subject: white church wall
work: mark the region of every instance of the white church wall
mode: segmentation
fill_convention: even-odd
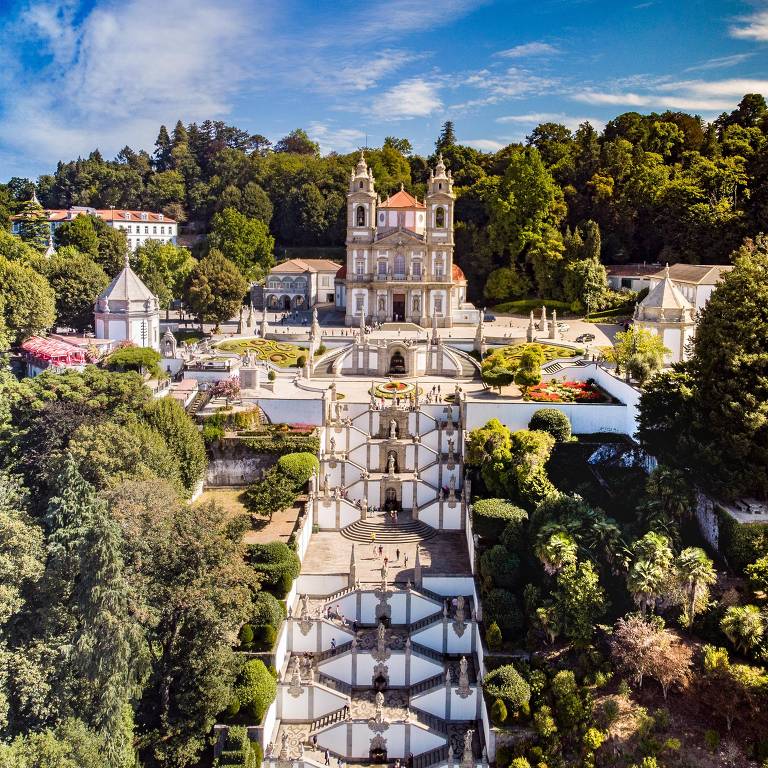
[[[475,585],[473,577],[432,576],[431,576],[424,575],[423,582],[424,587],[438,594],[453,598],[460,595],[467,596],[472,595],[476,597]]]
[[[443,508],[443,522],[442,529],[447,530],[460,530],[462,522],[461,523],[462,512],[461,503],[457,501],[453,507],[445,500]]]
[[[415,708],[433,715],[442,719],[446,718],[446,699],[445,688],[444,685],[423,694],[417,695],[411,698],[411,705]]]
[[[340,527],[343,528],[360,519],[361,515],[361,510],[359,509],[353,504],[346,500],[340,500]]]
[[[315,399],[293,399],[271,398],[266,397],[257,399],[259,405],[272,423],[285,423],[289,424],[296,423],[319,425],[323,424],[323,401],[319,396]]]
[[[289,692],[290,684],[280,684],[278,692],[279,701],[278,709],[282,721],[311,721],[340,709],[348,703],[349,698],[320,685],[305,685],[298,696],[293,695]]]
[[[436,486],[437,484],[436,478],[433,484],[428,485],[425,483],[419,483],[417,490],[417,501],[420,507],[422,504],[426,504],[434,500],[437,492]]]
[[[413,634],[412,641],[416,642],[439,652],[448,653],[471,653],[471,623],[467,621],[463,634],[460,638],[456,633],[449,619],[447,637],[443,638],[443,623],[431,625]]]
[[[418,513],[419,520],[420,520],[434,528],[439,528],[439,501],[434,500],[420,507]]]
[[[337,646],[349,642],[352,638],[352,633],[339,625],[326,619],[312,619],[312,624],[306,636],[301,631],[298,618],[293,618],[285,622],[283,626],[289,626],[291,649],[293,653],[313,652],[324,651],[330,649],[332,640],[336,640]]]

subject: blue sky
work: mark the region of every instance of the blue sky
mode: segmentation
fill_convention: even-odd
[[[524,137],[538,121],[555,120],[573,127],[586,118],[598,126],[622,111],[686,110],[710,119],[734,107],[745,91],[768,93],[768,1],[725,0],[386,0],[373,3],[343,0],[0,0],[0,179],[51,172],[57,161],[85,155],[97,146],[110,159],[124,145],[151,150],[159,125],[218,118],[275,140],[296,127],[305,127],[326,151],[346,152],[364,144],[379,145],[385,135],[408,136],[418,152],[429,152],[444,119],[454,120],[460,141],[488,151]]]

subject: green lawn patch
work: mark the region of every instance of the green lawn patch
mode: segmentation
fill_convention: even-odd
[[[271,362],[280,367],[295,367],[300,356],[306,358],[307,350],[294,344],[256,338],[251,339],[240,339],[226,340],[215,344],[215,349],[226,352],[233,352],[243,356],[250,351],[258,360]]]
[[[547,311],[551,313],[551,309],[556,309],[560,313],[566,313],[570,314],[570,304],[566,302],[556,300],[536,298],[530,298],[501,303],[492,308],[492,311],[496,313],[528,315],[532,310],[536,313],[540,312],[542,306],[546,307]]]
[[[520,359],[527,346],[537,346],[541,348],[544,358],[544,363],[556,359],[576,357],[583,354],[583,350],[548,344],[533,344],[522,343],[502,347],[497,349],[482,360],[482,370],[486,371],[499,365],[507,369],[513,370],[517,368]]]

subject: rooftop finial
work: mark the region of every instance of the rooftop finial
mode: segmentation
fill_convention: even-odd
[[[124,268],[129,270],[130,266],[130,254],[129,250],[126,250],[124,260]]]
[[[670,277],[670,273],[668,261],[665,266],[665,278],[669,278]]]

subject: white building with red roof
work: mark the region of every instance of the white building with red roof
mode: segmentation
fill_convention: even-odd
[[[456,322],[476,322],[476,310],[466,303],[466,279],[460,268],[453,263],[454,237],[453,215],[455,198],[451,173],[447,171],[441,157],[430,175],[426,198],[421,202],[402,188],[382,202],[375,190],[375,179],[362,154],[351,176],[348,196],[347,263],[337,276],[336,303],[345,309],[345,325],[358,326],[362,314],[367,322],[386,321],[409,321],[429,328],[435,316],[440,327],[450,327]]]
[[[75,206],[68,209],[46,209],[46,214],[50,229],[51,241],[57,228],[80,215],[89,215],[102,219],[109,226],[125,233],[129,247],[133,250],[151,240],[177,244],[178,225],[175,220],[157,212],[113,208],[109,209],[99,209],[83,206]],[[12,226],[13,234],[18,234],[20,216],[14,216]]]

